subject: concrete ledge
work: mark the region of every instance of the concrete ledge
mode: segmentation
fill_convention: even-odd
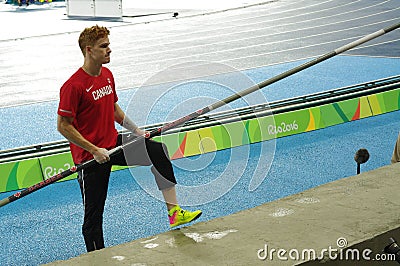
[[[360,258],[364,249],[371,249],[370,258],[374,259],[376,254],[384,254],[383,249],[390,236],[400,240],[399,227],[400,227],[399,212],[400,200],[398,183],[400,175],[400,164],[395,164],[323,185],[291,196],[228,216],[171,231],[152,237],[138,240],[90,253],[65,261],[54,262],[48,265],[248,265],[292,265],[296,264],[313,265],[324,263],[331,265],[398,265],[397,262],[368,261],[349,256],[346,260],[344,251],[341,259],[331,260],[327,251],[340,258],[337,245],[359,250]],[[301,254],[314,249],[318,257],[325,248],[323,260],[310,260],[307,256],[301,261]],[[278,259],[278,249],[286,250],[279,255],[288,259]],[[289,259],[296,256],[296,249],[300,259]],[[272,249],[277,250],[271,254]]]

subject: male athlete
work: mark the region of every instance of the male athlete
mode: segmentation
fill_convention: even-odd
[[[95,166],[79,171],[78,176],[84,207],[84,221],[82,227],[82,232],[88,252],[104,248],[103,229],[102,230],[104,208],[106,199],[110,173],[112,165],[128,165],[122,151],[110,156],[109,150],[122,144],[122,139],[115,127],[115,121],[136,135],[144,135],[146,132],[137,127],[125,114],[117,103],[118,99],[115,88],[114,78],[110,70],[102,65],[109,63],[111,50],[108,36],[110,32],[107,27],[96,26],[84,29],[79,36],[79,45],[84,57],[83,65],[64,83],[60,90],[60,98],[58,112],[57,129],[70,143],[70,149],[74,163],[78,165],[94,158],[98,162]],[[176,181],[171,163],[165,152],[166,148],[164,144],[146,138],[143,145],[136,145],[132,148],[135,155],[132,162],[136,165],[152,165],[151,171],[155,177],[158,187],[162,192],[165,201],[167,205],[170,227],[173,227],[190,222],[198,218],[203,213],[199,210],[192,212],[182,210],[177,203],[175,186]]]

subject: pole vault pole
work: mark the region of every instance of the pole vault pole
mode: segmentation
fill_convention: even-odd
[[[197,117],[236,100],[258,90],[274,83],[278,81],[310,67],[328,59],[355,47],[396,29],[400,27],[400,22],[398,23],[365,36],[357,40],[340,47],[332,51],[303,64],[271,78],[237,93],[217,102],[176,120],[166,124],[150,132],[147,132],[145,136],[140,136],[132,141],[117,147],[109,151],[109,155],[112,156],[126,148],[139,142],[146,138],[151,138],[187,122]],[[49,178],[43,181],[25,189],[1,200],[0,201],[0,207],[23,197],[48,185],[49,185],[83,169],[96,165],[98,163],[93,159],[80,165],[71,167],[71,168]]]

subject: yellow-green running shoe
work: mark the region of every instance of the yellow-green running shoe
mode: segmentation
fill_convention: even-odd
[[[169,209],[168,215],[170,223],[170,228],[185,224],[195,220],[201,216],[202,212],[203,211],[197,210],[193,212],[181,209],[179,205],[176,205],[175,207],[170,210]]]

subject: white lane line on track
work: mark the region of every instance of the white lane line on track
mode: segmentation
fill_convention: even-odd
[[[230,52],[243,50],[247,50],[252,48],[268,46],[280,43],[292,43],[290,42],[301,40],[318,37],[325,35],[330,35],[334,33],[344,32],[371,26],[372,25],[380,24],[384,23],[399,20],[396,18],[392,19],[366,24],[360,26],[352,27],[334,31],[324,32],[312,35],[301,37],[289,39],[285,39],[277,41],[252,45],[241,46],[227,49],[219,49],[216,51],[201,53],[191,54],[179,57],[176,56],[163,59],[156,57],[159,59],[153,61],[149,60],[148,61],[140,60],[140,57],[144,57],[145,58],[151,55],[161,55],[165,53],[185,50],[189,50],[197,48],[212,47],[219,44],[224,44],[242,41],[247,41],[257,39],[262,39],[282,34],[294,33],[300,30],[312,30],[318,28],[334,25],[349,21],[343,21],[315,26],[310,27],[301,29],[277,33],[258,36],[252,37],[245,39],[241,39],[230,41],[220,42],[208,44],[194,46],[190,46],[173,49],[162,51],[158,51],[146,53],[140,53],[142,55],[134,57],[140,62],[135,64],[136,66],[141,65],[145,65],[155,63],[159,63],[171,61],[178,61],[181,59],[187,59],[200,56],[204,56],[208,55],[225,53]],[[236,58],[228,58],[228,60],[233,60]],[[277,52],[282,52],[282,50]]]
[[[220,38],[223,36],[229,36],[235,34],[240,34],[259,31],[264,30],[287,26],[330,18],[359,11],[365,9],[372,8],[383,3],[378,4],[374,5],[355,10],[344,12],[337,14],[310,19],[283,24],[275,25],[271,25],[276,22],[290,18],[291,19],[297,17],[305,16],[316,13],[321,12],[326,12],[327,9],[320,11],[305,13],[296,16],[280,17],[276,19],[270,20],[264,20],[260,22],[217,28],[209,30],[193,31],[191,28],[190,32],[181,33],[173,34],[169,33],[167,36],[168,39],[175,39],[172,41],[166,41],[164,36],[160,37],[156,37],[145,39],[141,39],[141,43],[149,42],[154,43],[154,41],[160,40],[160,44],[145,44],[141,46],[137,46],[133,49],[138,50],[143,48],[147,50],[151,47],[155,47],[168,45],[172,45],[181,43],[185,43],[189,41],[193,41],[206,40],[210,38]],[[216,31],[223,31],[227,33],[218,33],[214,35],[204,37],[200,37],[186,38],[191,35],[200,34],[210,33]],[[259,25],[261,23],[262,27],[258,27],[252,30],[237,31],[238,28],[242,27],[255,26]],[[267,23],[270,25],[268,27],[262,26]],[[181,37],[185,37],[183,41]],[[235,30],[232,32],[229,30]],[[201,25],[202,27],[205,25]]]

